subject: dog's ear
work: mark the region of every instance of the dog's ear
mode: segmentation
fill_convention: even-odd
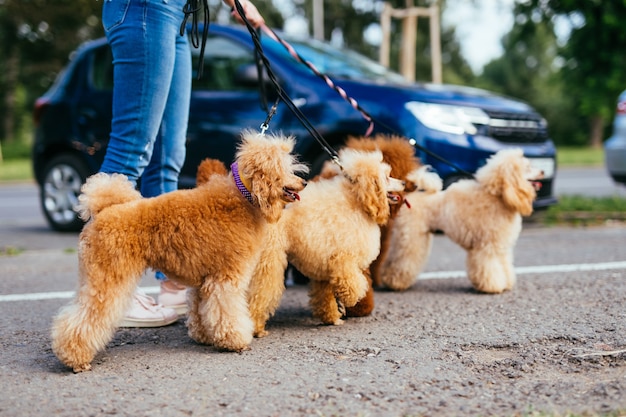
[[[501,151],[492,156],[486,164],[476,174],[476,178],[483,188],[489,193],[495,196],[500,197],[506,207],[525,216],[532,214],[533,209],[532,204],[536,196],[536,193],[532,185],[525,177],[525,169],[523,153],[520,149],[508,149],[510,150]]]
[[[362,205],[363,209],[377,224],[382,225],[386,224],[390,215],[390,210],[387,198],[386,182],[386,178],[381,168],[376,173],[371,169],[359,173],[352,177],[354,191],[356,194],[358,202]]]
[[[271,148],[266,147],[258,153],[252,152],[239,153],[238,158],[238,166],[239,174],[244,185],[252,195],[262,214],[266,221],[273,223],[277,221],[281,214],[283,206],[281,199],[282,193],[282,184],[279,180],[282,171],[274,171],[281,166],[276,163],[271,157],[267,158],[267,153]]]
[[[269,223],[276,223],[280,218],[285,205],[282,199],[282,184],[280,180],[281,176],[281,171],[269,173],[264,173],[257,171],[252,176],[250,181],[251,183],[252,193],[256,198],[258,204],[265,218]],[[276,169],[279,169],[278,163]]]
[[[536,192],[530,181],[525,177],[525,167],[523,158],[512,158],[510,166],[509,175],[504,182],[502,193],[502,199],[507,207],[518,212],[523,216],[528,216],[532,214],[533,210],[533,202],[536,197]]]

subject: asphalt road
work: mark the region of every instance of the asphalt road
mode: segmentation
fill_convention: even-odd
[[[269,336],[254,340],[251,350],[241,354],[225,353],[194,343],[187,335],[183,321],[158,329],[120,329],[105,351],[96,357],[93,371],[74,375],[59,363],[50,349],[49,329],[53,315],[68,301],[77,279],[76,234],[60,234],[49,231],[39,211],[35,188],[30,184],[0,186],[0,248],[16,248],[18,254],[0,257],[0,416],[318,416],[519,415],[530,412],[603,414],[619,410],[626,411],[626,225],[614,223],[590,228],[542,227],[530,221],[526,224],[514,253],[519,282],[513,291],[494,296],[475,293],[463,273],[465,254],[443,236],[436,236],[432,255],[421,279],[405,293],[377,292],[375,312],[369,317],[348,320],[342,327],[322,326],[310,316],[305,286],[289,287],[277,313],[268,324]],[[575,190],[603,188],[581,186],[585,180],[598,173],[583,169],[572,174]],[[155,281],[147,275],[140,285],[153,292]],[[557,195],[567,184],[562,170],[557,181]],[[608,181],[606,194],[623,193]]]
[[[604,168],[591,167],[587,168],[584,167],[580,168],[564,168],[558,170],[554,184],[556,196],[565,195],[581,195],[591,197],[615,196],[626,197],[626,186],[622,184],[617,184],[609,177]]]

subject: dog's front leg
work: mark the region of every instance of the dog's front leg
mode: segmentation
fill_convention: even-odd
[[[248,298],[250,315],[254,323],[254,337],[265,337],[268,333],[265,329],[265,324],[278,307],[283,294],[285,290],[284,279],[284,275],[288,264],[285,250],[286,242],[283,234],[277,227],[272,227],[265,242],[265,246],[261,254],[260,259],[253,274],[248,291]]]
[[[342,263],[336,261],[329,265],[329,269],[331,270],[330,283],[333,288],[334,294],[341,303],[348,307],[352,307],[365,296],[369,285],[368,279],[363,272],[363,270],[359,268],[354,260],[344,259]]]
[[[254,326],[249,314],[246,296],[247,289],[241,282],[249,282],[239,277],[230,279],[223,277],[207,277],[204,285],[198,290],[199,298],[197,311],[202,325],[204,329],[204,333],[212,344],[219,349],[239,352],[248,349],[253,337]]]
[[[500,253],[492,247],[487,246],[479,249],[470,249],[467,254],[467,271],[468,277],[476,290],[484,293],[497,294],[512,288],[515,279],[512,265],[509,258],[504,254]]]
[[[342,316],[332,287],[328,281],[322,281],[312,280],[310,284],[310,304],[313,316],[319,318],[324,324],[337,325],[343,324]]]

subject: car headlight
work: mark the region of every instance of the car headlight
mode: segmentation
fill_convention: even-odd
[[[439,104],[420,102],[409,102],[405,104],[405,108],[424,125],[429,128],[455,134],[462,134],[466,133],[472,135],[477,133],[476,124],[484,125],[488,125],[490,120],[489,116],[479,108],[453,105]]]

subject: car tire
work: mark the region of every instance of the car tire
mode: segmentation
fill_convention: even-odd
[[[84,223],[73,209],[77,203],[80,190],[90,173],[85,164],[79,157],[69,154],[54,156],[44,168],[40,188],[40,201],[42,210],[47,221],[52,229],[62,232],[72,232],[81,231]]]

